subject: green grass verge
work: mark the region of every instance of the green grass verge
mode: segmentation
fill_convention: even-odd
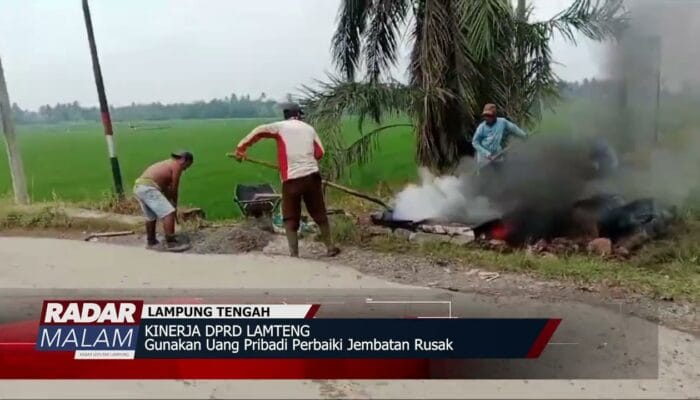
[[[95,232],[141,229],[131,224],[126,223],[118,219],[87,217],[76,218],[64,212],[66,205],[58,202],[42,203],[26,206],[15,205],[8,199],[0,199],[0,231],[9,230],[30,230],[55,229],[65,231],[69,230]]]
[[[466,266],[498,271],[523,273],[542,279],[562,281],[582,285],[601,284],[608,287],[618,287],[658,299],[668,299],[700,302],[700,221],[682,222],[666,239],[651,243],[628,261],[610,260],[584,254],[546,256],[529,254],[521,250],[502,252],[481,249],[474,245],[458,245],[440,242],[413,243],[392,235],[375,236],[365,235],[351,218],[337,217],[333,219],[333,234],[337,241],[375,251],[423,256],[449,260]]]

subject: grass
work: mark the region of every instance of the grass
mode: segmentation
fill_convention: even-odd
[[[583,286],[600,284],[609,287],[618,287],[658,299],[700,302],[700,222],[689,221],[681,224],[666,239],[652,243],[628,261],[610,260],[584,254],[546,256],[529,254],[524,251],[501,252],[482,249],[474,245],[463,246],[442,242],[413,243],[393,235],[374,236],[365,234],[350,218],[336,217],[333,221],[333,231],[336,241],[350,244],[374,251],[425,256],[438,259],[448,259],[459,264],[492,270],[527,274],[540,279],[563,281]]]
[[[215,219],[235,218],[239,215],[232,198],[235,184],[270,182],[278,186],[279,178],[276,172],[255,164],[238,163],[224,156],[242,137],[263,120],[239,119],[235,120],[206,120],[157,122],[169,128],[160,130],[130,130],[127,123],[116,123],[115,128],[115,139],[126,191],[130,191],[132,182],[150,163],[166,158],[174,149],[187,148],[195,153],[195,165],[183,177],[181,188],[181,203],[203,208],[209,217]],[[100,202],[112,192],[112,180],[104,137],[100,123],[84,123],[44,126],[19,126],[19,142],[24,161],[29,191],[33,201]],[[394,132],[386,135],[378,142],[382,156],[361,168],[354,168],[344,183],[363,190],[373,190],[378,182],[403,183],[414,179],[416,174],[412,132],[405,128],[397,128]],[[264,140],[249,151],[250,156],[271,161],[275,160],[275,143]],[[5,151],[0,153],[0,193],[10,193],[11,185]],[[354,121],[347,121],[348,137],[355,135],[356,127]]]
[[[56,229],[64,231],[71,230],[77,230],[95,232],[107,231],[130,230],[134,229],[134,226],[120,221],[106,218],[75,218],[67,215],[64,211],[65,204],[55,202],[38,204],[27,206],[17,206],[7,199],[0,199],[0,230],[15,230]]]

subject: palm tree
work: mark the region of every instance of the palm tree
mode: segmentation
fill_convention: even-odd
[[[545,103],[557,98],[557,78],[552,69],[552,59],[549,45],[553,35],[559,33],[574,44],[576,31],[598,42],[615,36],[624,25],[626,14],[621,0],[574,0],[572,5],[548,21],[530,21],[531,9],[524,0],[519,0],[517,9],[509,0],[341,0],[337,29],[332,42],[332,55],[340,74],[314,88],[306,87],[304,102],[310,117],[323,133],[334,156],[334,171],[340,174],[343,165],[366,160],[378,133],[388,130],[383,125],[366,133],[364,123],[368,118],[380,125],[383,116],[408,114],[416,131],[418,162],[439,171],[450,170],[464,154],[473,154],[469,139],[478,121],[481,108],[485,102],[496,102],[509,117],[526,126],[536,122]],[[408,83],[395,82],[389,73],[399,57],[399,46],[404,30],[409,31],[412,44]],[[361,138],[347,147],[340,131],[340,121],[347,114],[358,115]]]

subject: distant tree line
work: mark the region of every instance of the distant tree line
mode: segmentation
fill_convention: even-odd
[[[609,80],[599,80],[594,78],[592,79],[585,79],[581,81],[571,82],[559,82],[559,94],[564,98],[605,98],[619,95],[623,87],[619,81]]]
[[[625,86],[622,81],[611,79],[597,79],[593,78],[572,82],[559,82],[558,90],[560,95],[564,98],[576,98],[601,99],[611,98],[622,95],[625,90],[631,88]],[[682,83],[679,88],[672,90],[668,87],[662,81],[660,95],[663,97],[698,98],[700,95],[700,85],[698,82],[688,81]],[[646,89],[648,93],[655,93],[656,89],[656,80],[652,80],[631,82],[630,86],[639,88],[642,87]]]
[[[186,103],[163,104],[159,102],[147,104],[139,104],[133,103],[127,106],[117,107],[111,107],[110,111],[113,121],[165,120],[180,119],[246,118],[272,117],[280,114],[277,101],[268,98],[263,92],[256,100],[247,95],[240,96],[233,94],[222,99],[216,99]],[[25,110],[15,103],[12,108],[14,118],[17,124],[50,123],[90,121],[100,121],[99,109],[95,107],[83,107],[76,101],[71,103],[61,103],[54,105],[42,105],[37,111]]]
[[[159,102],[144,104],[133,104],[120,107],[111,107],[111,116],[114,121],[149,121],[180,119],[246,118],[259,118],[276,117],[280,115],[279,105],[277,101],[268,98],[263,92],[257,99],[251,99],[250,95],[233,95],[218,99],[185,103],[164,104]],[[100,115],[98,107],[83,107],[77,101],[70,103],[60,103],[53,105],[43,105],[36,111],[26,110],[14,103],[12,107],[15,122],[19,124],[53,123],[91,121],[100,121]],[[565,99],[581,98],[606,99],[620,95],[622,87],[619,81],[593,78],[575,82],[559,81],[558,88],[559,94]],[[679,95],[700,95],[700,88],[687,83]],[[661,95],[665,97],[671,94],[663,87]],[[291,95],[287,95],[285,101],[291,101]]]

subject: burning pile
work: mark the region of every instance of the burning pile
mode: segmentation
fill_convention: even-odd
[[[614,252],[619,255],[625,256],[636,250],[646,242],[664,235],[674,218],[674,210],[662,206],[654,199],[639,199],[626,204],[620,196],[598,195],[588,199],[576,202],[570,206],[558,209],[540,210],[523,208],[510,213],[501,218],[490,221],[473,228],[477,239],[497,248],[502,244],[513,246],[526,246],[531,253],[567,253],[584,250],[605,255]]]
[[[461,225],[472,227],[476,240],[491,246],[527,247],[533,253],[559,253],[586,250],[609,255],[614,249],[618,254],[627,255],[647,241],[663,235],[674,217],[673,209],[665,207],[652,198],[642,198],[629,201],[616,194],[609,194],[616,181],[611,171],[617,167],[614,152],[603,156],[591,151],[590,143],[546,139],[535,139],[510,154],[508,160],[497,168],[492,168],[476,176],[464,164],[458,176],[434,177],[426,171],[421,172],[421,184],[409,186],[397,196],[394,211],[375,216],[373,222],[393,229],[400,228],[414,230],[426,224]]]

